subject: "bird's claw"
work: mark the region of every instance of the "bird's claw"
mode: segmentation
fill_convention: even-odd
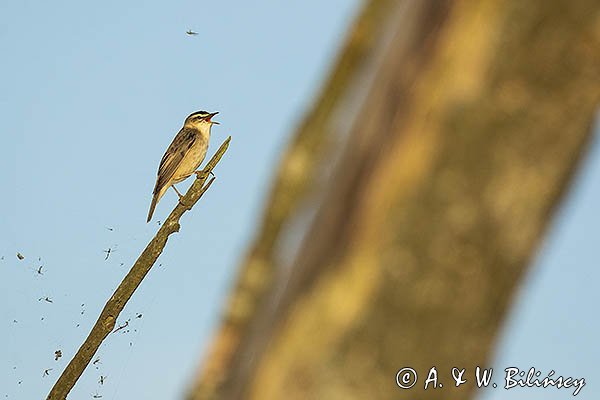
[[[197,177],[197,179],[205,179],[205,172],[203,171],[195,171],[195,173]],[[208,171],[210,172],[208,173],[214,177],[215,177],[214,173],[212,171]]]

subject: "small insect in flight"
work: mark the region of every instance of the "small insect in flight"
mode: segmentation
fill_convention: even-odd
[[[110,257],[111,253],[115,252],[117,250],[109,247],[107,250],[103,250],[104,253],[106,253],[105,260],[106,261]],[[116,248],[116,245],[115,246]]]
[[[198,35],[198,33],[194,31],[190,30],[187,30],[186,33],[187,35],[192,36]]]

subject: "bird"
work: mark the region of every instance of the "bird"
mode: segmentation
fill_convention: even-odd
[[[187,35],[192,36],[198,35],[198,33],[191,30],[187,30],[186,33]]]
[[[175,137],[162,158],[158,169],[157,176],[147,220],[148,223],[151,219],[157,204],[166,191],[171,186],[175,191],[181,200],[182,196],[174,185],[186,179],[194,173],[198,175],[202,172],[196,170],[205,158],[208,147],[212,125],[220,123],[211,120],[218,112],[197,111],[189,115],[185,120],[184,124]]]

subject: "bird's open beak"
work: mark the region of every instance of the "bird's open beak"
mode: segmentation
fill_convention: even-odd
[[[207,119],[207,121],[212,123],[213,124],[220,124],[219,122],[210,120],[213,119],[211,118],[218,114],[218,112],[216,112],[209,114],[209,115]]]

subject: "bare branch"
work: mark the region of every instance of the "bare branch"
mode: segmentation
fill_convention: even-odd
[[[229,145],[231,137],[228,137],[215,154],[181,200],[166,219],[154,237],[141,254],[127,275],[122,281],[106,304],[97,321],[86,339],[73,358],[69,363],[49,393],[47,400],[64,400],[90,362],[103,341],[113,330],[118,317],[135,291],[154,264],[166,245],[168,238],[172,233],[180,231],[179,220],[186,211],[190,210],[211,185],[215,178],[213,178],[205,185],[206,179],[222,157]]]

